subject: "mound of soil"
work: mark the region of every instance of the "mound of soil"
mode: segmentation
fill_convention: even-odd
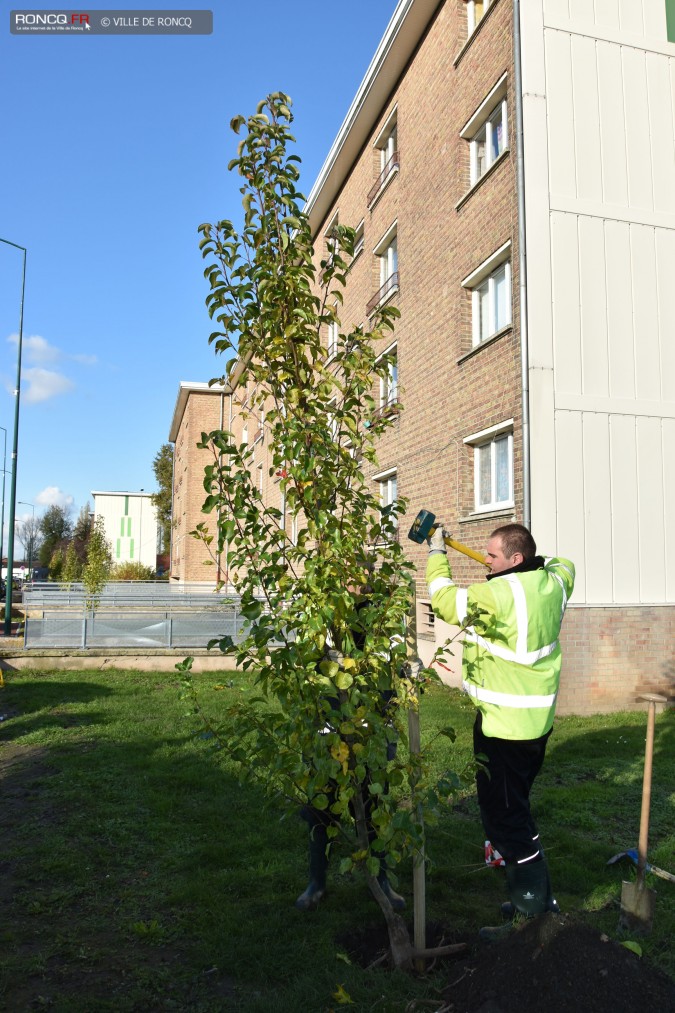
[[[476,938],[469,940],[467,953],[443,962],[445,985],[435,1013],[592,1013],[664,1013],[675,1008],[675,983],[634,953],[571,915],[546,915],[522,923],[502,942],[489,944],[481,943]],[[386,939],[376,940],[377,933],[364,932],[356,939],[342,941],[353,957],[367,966],[375,962],[387,946]],[[442,933],[439,926],[430,926],[427,939],[430,946],[461,941],[450,931]]]
[[[444,994],[448,1011],[455,1013],[520,1013],[531,1010],[544,1010],[548,1013],[576,1013],[586,1010],[596,1013],[635,1013],[675,1009],[675,984],[628,949],[570,916],[546,916],[523,923],[502,943],[480,945],[469,958],[455,964]]]

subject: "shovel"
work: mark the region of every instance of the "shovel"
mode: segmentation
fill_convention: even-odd
[[[634,883],[623,881],[622,885],[620,918],[619,923],[620,928],[635,932],[650,933],[653,922],[656,892],[645,885],[647,848],[651,793],[652,766],[655,720],[655,703],[666,703],[667,699],[656,694],[646,694],[639,698],[649,702],[648,719],[642,794],[642,800],[638,852],[637,877]]]

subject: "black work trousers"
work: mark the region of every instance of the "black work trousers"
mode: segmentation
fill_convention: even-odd
[[[542,766],[550,733],[533,740],[509,740],[486,736],[482,729],[482,713],[478,711],[473,732],[475,754],[487,757],[486,770],[480,767],[476,776],[477,791],[481,815],[486,835],[508,864],[528,859],[535,861],[540,858],[537,827],[531,813],[529,798],[533,783]]]

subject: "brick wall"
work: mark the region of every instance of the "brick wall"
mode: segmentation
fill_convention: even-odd
[[[424,507],[438,514],[459,540],[481,549],[492,528],[519,515],[522,505],[520,407],[520,356],[518,327],[517,206],[515,167],[512,154],[508,151],[472,191],[469,182],[469,144],[459,133],[504,73],[508,73],[508,130],[513,131],[511,10],[510,0],[498,0],[468,46],[465,3],[452,1],[443,4],[372,128],[370,137],[317,232],[317,250],[325,249],[320,239],[334,219],[355,227],[364,220],[364,250],[352,266],[341,317],[343,330],[367,320],[365,306],[380,286],[378,259],[372,251],[394,221],[397,225],[400,288],[391,301],[402,313],[395,332],[403,413],[378,446],[378,464],[370,474],[396,467],[399,496],[409,500],[409,519]],[[474,513],[473,449],[462,442],[466,436],[514,418],[515,507],[488,515]],[[511,244],[512,280],[512,324],[495,341],[471,351],[471,296],[460,282],[508,240]],[[396,109],[400,168],[369,208],[366,198],[381,169],[375,141]],[[424,597],[425,550],[407,542],[410,556],[418,566],[418,593]],[[479,579],[481,568],[460,555],[454,562],[459,580]],[[404,537],[410,520],[402,520]]]
[[[637,699],[641,693],[658,693],[671,699],[675,698],[675,606],[587,607],[570,607],[567,611],[561,635],[564,662],[559,701],[559,713],[591,714],[646,706]]]
[[[645,708],[645,703],[639,699],[642,693],[655,693],[675,701],[675,606],[588,607],[569,605],[560,635],[563,661],[557,713],[586,715]],[[443,682],[452,687],[461,686],[461,642],[457,639],[447,650],[443,663],[435,666]],[[457,629],[436,618],[432,635],[420,640],[420,657],[429,664],[435,648],[457,633]]]

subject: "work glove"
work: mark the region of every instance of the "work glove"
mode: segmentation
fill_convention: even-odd
[[[429,549],[429,555],[441,553],[447,554],[446,546],[444,540],[444,531],[441,525],[434,530],[432,535],[427,538]]]

